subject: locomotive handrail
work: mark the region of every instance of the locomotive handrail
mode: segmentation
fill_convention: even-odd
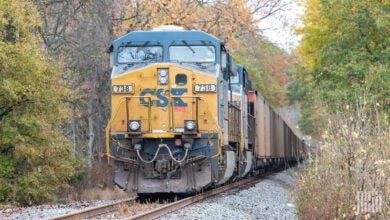
[[[120,109],[119,106],[125,102],[129,98],[139,98],[142,96],[124,96],[119,99],[119,104],[118,104],[115,112],[110,119],[107,124],[106,129],[106,154],[108,158],[108,163],[110,163],[110,158],[114,158],[111,155],[110,151],[109,142],[109,134],[111,126],[111,124],[113,120],[117,115]],[[212,156],[212,158],[218,156],[220,157],[220,161],[222,161],[222,133],[221,129],[218,124],[218,123],[215,123],[215,127],[218,133],[218,154]],[[205,102],[204,102],[207,106],[207,110],[214,120],[216,122],[218,121],[218,118],[214,115],[210,109],[209,103]],[[181,98],[195,98],[198,100],[205,101],[199,96],[181,96]],[[148,117],[149,115],[148,121],[149,129],[150,127],[150,102],[149,100],[148,113]],[[149,98],[150,100],[150,97],[143,97],[145,98]],[[177,96],[173,96],[171,97],[175,97]]]
[[[112,120],[110,117],[110,120],[108,122],[105,131],[106,129],[106,152],[108,163],[109,164],[110,164],[110,160],[111,156],[110,152],[109,139],[110,135],[109,137],[109,133],[111,125]]]
[[[109,131],[110,133],[111,124],[114,118],[116,118],[116,117],[118,113],[120,108],[119,107],[123,102],[127,102],[128,97],[129,98],[136,97],[141,97],[139,96],[124,96],[119,99],[119,104],[115,107],[117,107],[115,112],[111,117],[107,124],[106,129],[106,153],[108,160],[109,165],[110,163],[110,158],[114,158],[111,156],[109,143],[110,139],[109,136],[110,138]],[[148,97],[146,98],[151,98],[149,97]]]
[[[137,96],[124,96],[120,98],[114,115],[113,115],[109,121],[108,126],[111,126],[111,123],[113,119],[115,119],[120,109],[119,106],[125,102],[126,102],[126,117],[128,118],[129,111],[128,108],[128,100],[129,100],[133,98],[145,98],[149,99],[148,104],[148,119],[147,117],[148,123],[148,132],[152,131],[151,130],[150,120],[151,116],[151,97]],[[202,99],[201,98],[200,96],[172,96],[170,97],[174,99],[177,98],[195,98],[196,100],[196,109],[195,116],[196,121],[198,121],[198,100]],[[174,129],[175,126],[174,125],[174,122],[171,122]],[[171,116],[173,121],[175,119],[173,118],[175,117]],[[172,101],[173,105],[174,107],[174,103]],[[170,110],[173,111],[173,109]],[[106,134],[107,136],[107,131]]]
[[[183,99],[187,98],[191,99],[195,99],[195,119],[198,124],[198,108],[199,108],[198,104],[198,100],[202,99],[201,98],[200,96],[172,96],[171,94],[170,98],[173,100],[177,98],[179,99]],[[172,127],[173,129],[177,128],[175,126],[175,119],[173,111],[175,106],[174,101],[170,101],[170,114]],[[197,126],[198,128],[198,125]]]

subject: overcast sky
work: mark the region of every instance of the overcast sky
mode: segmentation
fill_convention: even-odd
[[[265,36],[272,42],[276,45],[290,52],[299,44],[299,36],[295,35],[292,29],[296,26],[302,25],[299,19],[300,16],[303,12],[303,7],[297,5],[295,0],[285,0],[290,2],[289,6],[284,8],[284,10],[279,12],[276,16],[272,16],[265,19],[261,21],[259,25],[263,35]],[[287,20],[287,24],[282,21]]]

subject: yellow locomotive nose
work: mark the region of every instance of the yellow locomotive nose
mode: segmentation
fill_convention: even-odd
[[[111,132],[122,133],[126,136],[138,136],[141,134],[145,137],[173,137],[179,134],[196,134],[202,131],[209,131],[215,128],[218,123],[215,117],[217,110],[212,103],[217,103],[216,86],[216,81],[215,77],[204,74],[198,74],[192,70],[175,65],[162,63],[148,66],[116,77],[112,79],[113,87],[112,102],[113,112],[117,112],[113,118]]]

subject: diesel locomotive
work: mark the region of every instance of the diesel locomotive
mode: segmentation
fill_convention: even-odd
[[[128,192],[145,193],[190,193],[227,183],[254,173],[260,168],[295,161],[303,156],[304,144],[283,120],[252,87],[248,72],[243,66],[235,64],[224,43],[220,40],[204,32],[195,30],[185,30],[174,28],[149,31],[133,31],[115,40],[109,50],[112,64],[111,85],[111,116],[106,128],[106,154],[110,162],[115,166],[114,181],[118,186]]]

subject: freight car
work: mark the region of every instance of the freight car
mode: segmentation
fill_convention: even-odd
[[[190,30],[173,30],[133,31],[114,41],[110,49],[112,65],[111,85],[111,117],[106,128],[106,153],[110,162],[115,164],[114,182],[125,191],[141,193],[189,193],[216,186],[244,177],[263,167],[294,161],[301,157],[304,145],[283,120],[252,87],[247,70],[242,65],[235,65],[224,43],[218,39],[202,31]]]

